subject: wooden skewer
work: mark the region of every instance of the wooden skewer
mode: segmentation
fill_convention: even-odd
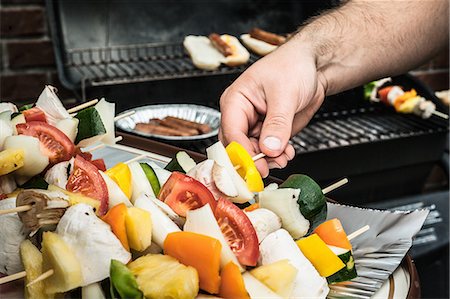
[[[348,183],[348,179],[346,178],[339,180],[338,182],[334,183],[331,185],[323,189],[322,188],[322,193],[325,194],[326,194]]]
[[[147,155],[143,154],[138,156],[137,156],[129,160],[124,162],[124,164],[129,164],[136,161],[140,160],[147,157]]]
[[[17,213],[27,211],[31,209],[32,208],[31,205],[22,205],[24,206],[19,206],[14,208],[2,210],[0,210],[0,215],[8,214],[13,213]]]
[[[68,113],[71,114],[75,112],[79,111],[90,106],[95,105],[99,100],[97,99],[95,99],[90,101],[79,105],[74,107],[67,110]]]
[[[136,113],[133,109],[132,111],[130,111],[126,113],[119,115],[114,118],[114,121],[120,120],[121,119],[132,115]]]
[[[432,112],[432,114],[433,114],[444,119],[448,119],[450,117],[446,114],[441,112],[435,110],[435,111]]]
[[[260,159],[265,157],[266,155],[264,153],[260,153],[258,154],[253,157],[252,158],[253,161],[256,161]],[[241,165],[236,165],[234,168],[237,170],[241,168]]]
[[[29,287],[34,284],[41,281],[46,279],[54,274],[54,270],[52,269],[51,269],[47,271],[38,276],[37,278],[27,284],[26,287]]]
[[[0,285],[6,283],[16,280],[26,277],[26,273],[27,272],[24,271],[0,278]]]
[[[370,229],[370,226],[368,225],[364,225],[366,226],[362,227],[349,235],[347,237],[349,241],[355,238],[364,233]]]
[[[103,143],[88,149],[89,152],[92,152],[99,149],[106,147],[108,144]],[[113,140],[116,142],[118,142],[122,140],[123,138],[122,136],[118,136]]]

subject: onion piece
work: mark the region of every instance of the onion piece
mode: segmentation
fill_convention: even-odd
[[[115,127],[114,123],[115,109],[115,104],[113,103],[107,102],[103,97],[95,106],[95,108],[98,112],[105,128],[106,129],[106,133],[101,140],[103,142],[106,144],[115,144]]]
[[[0,113],[7,111],[10,111],[12,113],[17,113],[18,111],[18,109],[16,105],[10,102],[1,102],[0,105]]]
[[[78,128],[79,120],[76,118],[67,118],[61,120],[57,122],[55,127],[61,131],[73,142],[75,141],[78,132]]]
[[[62,104],[60,100],[56,94],[57,90],[54,86],[46,85],[44,89],[38,99],[35,106],[41,109],[45,113],[46,117],[48,123],[54,126],[62,119],[70,118],[69,114]]]
[[[250,201],[254,196],[252,192],[248,189],[246,184],[242,177],[238,174],[230,160],[222,143],[219,141],[206,149],[208,159],[212,159],[227,170],[238,192],[238,196],[231,198],[232,201],[236,203],[244,203]]]
[[[115,181],[114,181],[107,175],[103,172],[99,171],[100,174],[103,178],[107,187],[108,191],[109,198],[108,205],[108,209],[110,209],[116,205],[122,203],[123,203],[128,207],[132,207],[133,205],[120,188]]]
[[[133,162],[128,164],[131,173],[132,189],[133,190],[132,195],[130,200],[134,204],[136,199],[142,194],[140,193],[144,193],[150,196],[155,197],[154,193],[149,181],[146,176],[139,162]]]
[[[24,149],[24,166],[16,170],[15,174],[22,176],[21,181],[25,182],[29,178],[42,172],[46,168],[49,163],[49,158],[41,152],[40,147],[40,143],[39,139],[31,136],[21,135],[16,135],[7,137],[4,144],[5,149]],[[19,184],[22,182],[18,182]]]

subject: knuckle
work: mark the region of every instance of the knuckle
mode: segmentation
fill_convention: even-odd
[[[285,127],[290,125],[288,117],[284,114],[280,113],[278,113],[271,115],[267,120],[267,124],[268,126],[279,127]]]

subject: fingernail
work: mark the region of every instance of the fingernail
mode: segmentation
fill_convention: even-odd
[[[270,150],[277,151],[281,149],[281,140],[276,137],[270,136],[266,138],[265,138],[263,142],[264,145]]]
[[[269,169],[281,169],[281,168],[277,163],[273,162],[269,162],[268,165]]]

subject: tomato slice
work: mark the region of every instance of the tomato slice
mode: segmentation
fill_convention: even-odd
[[[84,152],[78,147],[76,147],[75,151],[75,155],[79,155],[83,157],[85,160],[90,161],[92,160],[93,155],[89,152]]]
[[[228,244],[238,259],[241,264],[248,266],[256,266],[258,260],[260,255],[258,241],[255,229],[246,214],[235,205],[227,199],[219,198],[214,213],[222,232]]]
[[[104,172],[106,171],[106,167],[105,163],[103,159],[97,159],[89,161],[100,170]]]
[[[167,181],[163,186],[159,194],[159,199],[163,201],[168,205],[179,215],[185,217],[188,210],[193,210],[201,207],[208,203],[209,203],[213,211],[216,206],[216,201],[210,191],[201,183],[193,178],[179,172],[173,172]]]
[[[96,199],[100,201],[100,205],[99,214],[101,216],[105,214],[107,210],[108,206],[108,192],[106,184],[103,179],[97,168],[92,164],[79,155],[77,155],[75,159],[74,165],[74,169],[72,173],[69,177],[66,186],[66,190],[73,192],[78,192],[88,197]]]
[[[25,118],[26,122],[39,121],[43,122],[47,122],[45,113],[40,109],[37,107],[33,107],[33,108],[25,110],[22,112]]]
[[[64,161],[70,160],[73,156],[75,151],[75,147],[73,143],[65,134],[55,127],[44,122],[36,121],[32,121],[25,123],[17,124],[16,127],[19,135],[20,134],[26,135],[38,138],[40,141],[41,149],[44,154],[49,157],[50,164],[55,164]]]

